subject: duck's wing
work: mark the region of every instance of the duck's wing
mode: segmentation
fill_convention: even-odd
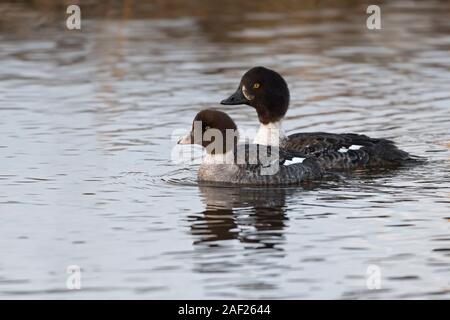
[[[308,154],[313,154],[317,152],[333,151],[337,151],[342,148],[348,149],[352,146],[367,147],[372,147],[380,142],[383,139],[373,139],[364,135],[354,134],[336,134],[320,132],[310,132],[306,133],[298,133],[288,136],[288,140],[285,147],[290,150],[294,150]]]
[[[273,164],[276,162],[280,165],[286,164],[301,163],[306,160],[310,161],[316,159],[314,157],[295,150],[289,150],[282,148],[257,144],[241,144],[236,146],[234,153],[235,158],[234,159],[236,164],[247,165],[247,166],[252,165],[265,167]]]
[[[408,153],[398,149],[395,145],[393,141],[385,139],[376,139],[363,135],[350,133],[340,134],[336,134],[320,132],[315,132],[311,133],[297,133],[289,136],[286,142],[283,146],[287,149],[300,152],[310,156],[315,156],[323,167],[328,169],[339,168],[349,168],[378,166],[380,167],[385,166],[398,165],[407,160],[412,159]]]
[[[323,170],[316,157],[306,155],[296,151],[289,151],[278,147],[255,144],[243,144],[237,146],[235,150],[235,164],[234,181],[240,181],[241,184],[247,183],[251,184],[276,185],[283,185],[297,183],[307,180],[318,178],[322,176]]]

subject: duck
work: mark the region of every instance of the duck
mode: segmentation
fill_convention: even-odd
[[[396,167],[410,161],[414,161],[413,157],[408,153],[398,148],[393,141],[381,138],[372,138],[363,134],[349,133],[303,132],[286,135],[282,129],[282,121],[288,109],[290,100],[290,92],[286,81],[278,72],[258,65],[250,69],[243,75],[236,91],[226,99],[221,101],[221,105],[247,105],[255,109],[260,123],[260,127],[252,143],[281,147],[286,150],[298,152],[316,158],[323,169],[327,170],[336,169],[348,169],[379,168]]]
[[[297,184],[322,177],[322,170],[314,157],[307,156],[297,152],[290,152],[274,146],[249,143],[239,143],[239,132],[234,121],[224,112],[212,109],[204,109],[197,113],[193,121],[190,133],[179,139],[178,144],[183,145],[200,145],[206,151],[198,170],[198,180],[202,182],[238,185],[286,185]]]

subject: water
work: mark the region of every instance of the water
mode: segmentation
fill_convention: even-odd
[[[188,2],[173,1],[135,5],[129,2],[83,7],[82,31],[65,30],[65,9],[52,1],[1,3],[0,32],[0,298],[246,298],[450,298],[450,89],[450,3],[442,2],[382,4],[382,30],[372,31],[365,28],[365,5],[352,3],[338,7],[325,3],[279,1],[271,3]],[[196,184],[196,167],[170,162],[175,130],[188,129],[196,111],[210,106],[227,111],[243,130],[257,127],[256,112],[247,106],[221,106],[217,103],[234,91],[243,72],[254,65],[264,65],[284,74],[291,88],[292,102],[284,125],[288,132],[305,131],[354,132],[394,139],[403,150],[429,159],[426,165],[393,171],[353,174],[299,188],[220,188]],[[82,267],[82,290],[66,289],[67,268],[70,264]],[[380,290],[369,290],[367,284],[371,264],[381,272]]]

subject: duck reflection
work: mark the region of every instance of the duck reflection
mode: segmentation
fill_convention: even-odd
[[[286,213],[286,198],[297,192],[301,192],[302,188],[273,188],[239,187],[225,187],[209,186],[204,184],[199,186],[200,193],[206,205],[205,210],[199,214],[190,216],[192,234],[199,237],[193,244],[206,243],[212,246],[217,245],[217,241],[236,239],[243,243],[254,244],[258,248],[273,248],[281,250],[279,244],[284,243],[284,230],[289,219]]]

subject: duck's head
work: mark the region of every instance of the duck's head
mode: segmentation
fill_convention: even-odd
[[[266,124],[279,121],[283,118],[287,111],[290,98],[289,90],[286,82],[281,75],[274,71],[263,67],[254,67],[246,72],[241,79],[239,86],[235,93],[220,103],[224,105],[236,105],[245,104],[254,107],[257,111],[259,120],[262,124]]]
[[[203,146],[209,154],[216,154],[225,153],[233,149],[238,140],[238,134],[237,127],[234,121],[225,113],[217,110],[206,109],[199,112],[195,117],[192,124],[192,128],[190,133],[178,141],[178,144],[197,144]]]

